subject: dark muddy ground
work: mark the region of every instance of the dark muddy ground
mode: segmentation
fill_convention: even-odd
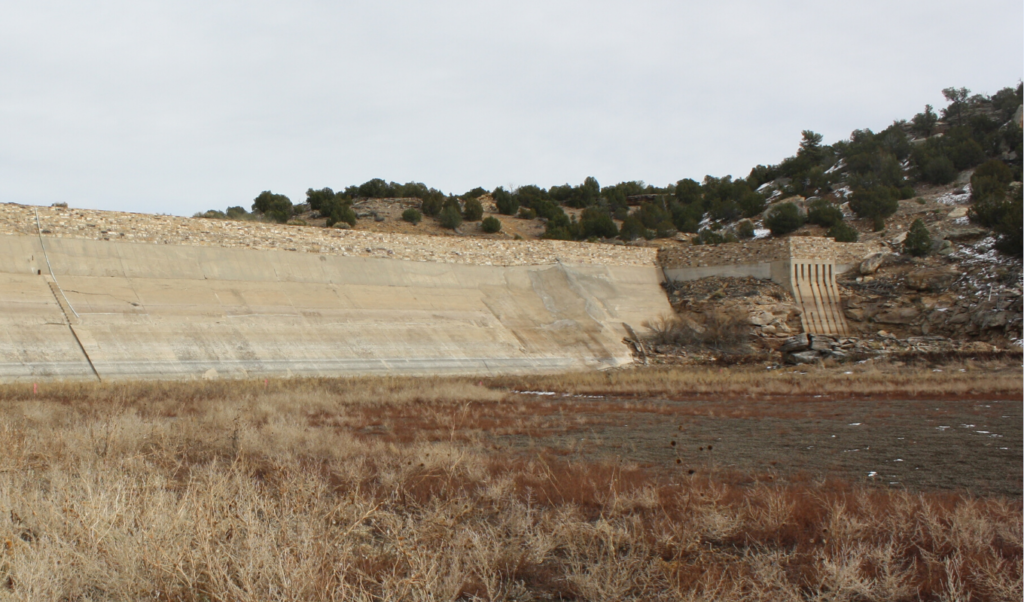
[[[737,472],[784,480],[833,477],[915,491],[942,490],[1017,497],[1022,494],[1022,400],[825,400],[821,398],[749,400],[650,401],[573,398],[563,411],[545,415],[531,414],[529,432],[503,434],[486,438],[500,451],[518,453],[546,452],[589,460],[602,457],[640,464],[665,475],[686,475],[704,472]],[[609,406],[617,406],[624,411],[609,411]]]

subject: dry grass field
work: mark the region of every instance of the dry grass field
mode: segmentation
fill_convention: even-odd
[[[151,383],[11,385],[0,387],[0,600],[907,600],[1020,600],[1022,595],[1022,516],[1019,476],[1014,496],[927,479],[898,487],[853,477],[855,468],[799,459],[800,470],[758,464],[732,449],[729,439],[764,440],[765,450],[803,436],[797,421],[813,421],[823,433],[849,420],[847,412],[868,412],[861,422],[909,423],[924,407],[940,408],[942,417],[1016,415],[1017,430],[1002,429],[997,443],[1013,453],[990,457],[987,437],[957,439],[975,466],[988,456],[1000,466],[1020,465],[1020,361],[1004,365],[962,363],[914,368],[897,366],[775,371],[754,368],[645,370],[496,379],[428,378]],[[762,422],[775,426],[752,437],[741,429]]]

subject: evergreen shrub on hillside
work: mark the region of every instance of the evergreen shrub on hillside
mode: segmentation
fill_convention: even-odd
[[[994,229],[999,236],[995,246],[997,250],[1009,255],[1021,257],[1024,243],[1024,202],[1022,202],[1022,193],[1024,193],[1024,187],[1018,186],[1005,204],[1001,220],[996,225]]]
[[[804,218],[800,215],[799,208],[793,203],[782,203],[770,209],[764,222],[765,226],[769,228],[773,236],[780,236],[791,233],[801,227],[804,223]]]
[[[358,186],[357,193],[359,197],[368,198],[390,198],[395,196],[393,189],[385,180],[378,178],[374,178]]]
[[[500,231],[502,227],[501,221],[492,216],[483,219],[481,223],[482,230],[486,233],[496,233]]]
[[[932,105],[926,104],[924,112],[916,114],[912,119],[912,124],[911,129],[916,135],[924,137],[931,136],[935,129],[939,117],[934,113]]]
[[[555,220],[563,217],[568,218],[561,206],[549,199],[538,199],[533,201],[531,208],[535,211],[537,216],[541,217],[548,220]]]
[[[463,214],[463,218],[467,221],[481,221],[483,214],[483,206],[477,198],[469,198],[464,201]]]
[[[696,233],[699,228],[704,215],[704,211],[700,202],[683,205],[679,203],[673,204],[671,208],[672,219],[675,226],[678,231]]]
[[[457,203],[447,203],[438,216],[439,223],[442,227],[454,230],[461,226],[463,219]]]
[[[994,228],[1003,221],[1006,212],[1009,206],[1007,199],[1007,188],[1013,177],[1013,173],[1006,164],[998,160],[992,160],[978,167],[971,179],[972,193],[971,197],[972,205],[969,216],[972,221],[980,225],[990,228]]]
[[[332,206],[328,215],[326,223],[327,227],[332,227],[337,224],[342,222],[346,223],[350,226],[355,226],[357,217],[350,204],[345,204],[337,203]]]
[[[843,213],[839,207],[825,199],[816,199],[808,205],[807,222],[829,228],[844,220]]]
[[[723,235],[722,233],[713,230],[709,228],[703,228],[696,236],[691,239],[691,243],[695,245],[713,245],[738,242],[737,236],[731,232],[727,232]]]
[[[193,218],[218,219],[226,219],[225,213],[218,210],[213,209],[203,212],[198,212],[192,215]]]
[[[916,219],[912,224],[909,233],[904,241],[903,248],[904,252],[915,257],[921,257],[926,255],[930,252],[932,243],[931,235],[924,223],[921,219]]]
[[[417,225],[422,219],[422,213],[418,210],[414,208],[408,208],[403,212],[402,217],[403,220],[412,224]]]
[[[605,211],[596,207],[589,207],[583,210],[579,224],[579,238],[584,240],[592,237],[603,238],[613,238],[619,235],[619,229],[610,215]]]
[[[322,189],[317,190],[309,188],[306,193],[307,198],[306,202],[311,210],[321,212],[321,216],[327,214],[322,212],[325,204],[334,200],[337,194],[331,188],[327,187]]]
[[[646,237],[646,230],[638,217],[632,214],[627,216],[619,230],[619,236],[622,240],[631,241],[642,237]]]
[[[263,191],[260,195],[255,198],[252,207],[253,211],[257,211],[263,214],[268,218],[279,223],[286,223],[293,213],[293,204],[287,196],[279,194],[275,194],[270,191]]]
[[[677,231],[673,223],[670,219],[666,218],[656,224],[654,230],[656,238],[669,238],[675,235]]]
[[[873,187],[859,188],[854,190],[850,198],[849,205],[852,211],[861,218],[873,219],[875,231],[881,231],[884,227],[884,221],[898,210],[899,204],[898,199],[891,188],[884,186],[871,186]]]
[[[845,243],[858,241],[859,235],[858,231],[849,225],[844,221],[840,221],[831,226],[827,232],[827,236],[832,238],[837,242],[841,242]]]
[[[919,175],[922,181],[937,185],[944,185],[952,182],[956,179],[958,172],[950,159],[942,155],[938,155],[921,160],[919,164]]]
[[[325,217],[327,227],[331,227],[340,222],[348,223],[351,227],[355,225],[357,217],[351,206],[351,200],[342,194],[330,194],[330,188],[319,191],[308,190],[307,196],[310,200],[309,204],[311,208],[315,204],[321,217]]]
[[[427,195],[421,202],[421,206],[420,208],[423,214],[430,216],[437,216],[443,208],[445,198],[444,195],[434,190],[433,193]]]
[[[578,225],[574,219],[571,220],[564,215],[547,221],[545,231],[542,236],[544,239],[563,240],[574,240],[574,234],[578,229]]]
[[[973,203],[999,202],[1005,197],[1007,187],[1013,180],[1013,172],[1005,163],[999,160],[990,160],[977,168],[971,178],[972,195],[971,199]],[[985,225],[991,227],[994,223]]]
[[[656,201],[642,203],[637,214],[638,217],[643,224],[645,228],[652,229],[657,228],[658,224],[665,220],[670,218],[670,214],[661,201]]]
[[[497,187],[492,194],[499,212],[505,215],[515,215],[519,209],[519,202],[517,198],[512,195],[502,187]]]

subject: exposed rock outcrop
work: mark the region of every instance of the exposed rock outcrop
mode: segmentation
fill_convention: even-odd
[[[892,331],[900,337],[941,336],[959,340],[978,340],[1002,346],[1020,344],[1022,321],[1022,277],[1021,260],[997,254],[992,248],[993,239],[986,239],[971,245],[952,246],[948,254],[915,259],[900,255],[891,255],[884,259],[876,273],[868,276],[847,275],[839,279],[845,315],[854,335],[865,335],[883,329]]]
[[[999,347],[981,341],[957,341],[939,336],[932,336],[900,338],[884,330],[867,337],[833,337],[822,335],[801,335],[787,339],[779,349],[782,355],[783,363],[791,365],[808,364],[826,360],[838,361],[861,360],[899,354],[958,353],[964,354],[977,353],[991,353],[1000,351]]]
[[[879,268],[885,259],[891,253],[885,252],[877,252],[869,255],[862,260],[858,270],[861,275],[867,275],[874,274]]]

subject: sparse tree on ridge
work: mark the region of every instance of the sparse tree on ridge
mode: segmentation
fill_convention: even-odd
[[[252,207],[253,211],[257,211],[263,214],[270,219],[279,223],[284,223],[288,221],[292,215],[293,211],[293,204],[287,196],[280,194],[275,194],[268,190],[263,192],[255,198]]]
[[[912,124],[911,128],[914,133],[920,136],[925,137],[931,136],[934,132],[939,117],[934,113],[932,105],[926,103],[924,112],[915,115],[912,119]]]
[[[501,214],[508,215],[515,215],[519,208],[519,200],[503,188],[499,186],[493,191],[492,196],[494,199],[498,210]]]
[[[963,126],[963,112],[966,107],[967,100],[971,91],[964,87],[959,88],[951,87],[942,90],[942,94],[950,104],[944,111],[944,117],[948,121],[951,116],[955,118],[957,126]]]
[[[811,162],[816,164],[821,159],[822,153],[822,144],[823,136],[810,130],[802,130],[802,138],[799,150],[798,155],[806,156]]]
[[[429,194],[421,200],[421,209],[423,214],[430,216],[434,216],[438,215],[444,206],[445,198],[442,192],[431,190]]]
[[[310,188],[306,191],[307,203],[312,211],[320,212],[324,204],[334,200],[335,198],[335,193],[331,188],[327,187],[317,190]]]
[[[475,197],[468,197],[463,204],[463,218],[467,221],[480,221],[483,216],[483,207],[479,200]]]

